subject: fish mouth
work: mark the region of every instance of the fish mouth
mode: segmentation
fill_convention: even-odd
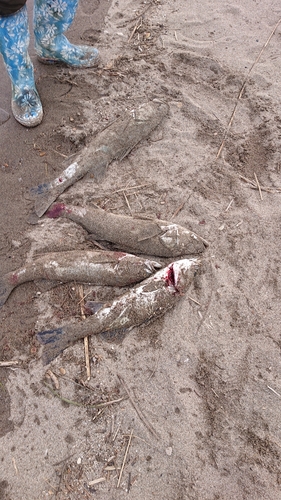
[[[196,270],[200,264],[200,260],[192,258],[190,259],[185,259],[171,263],[168,267],[165,277],[165,282],[172,292],[176,294],[180,294],[184,292],[190,280],[194,275]],[[193,272],[189,271],[193,268]]]

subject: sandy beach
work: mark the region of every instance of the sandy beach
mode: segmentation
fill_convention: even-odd
[[[95,45],[100,49],[101,63],[97,69],[78,70],[42,65],[37,61],[31,35],[30,54],[35,67],[36,81],[45,111],[43,123],[34,129],[25,129],[11,118],[0,126],[0,277],[49,252],[95,249],[85,229],[68,219],[35,218],[31,188],[56,178],[78,153],[83,154],[97,135],[126,112],[155,99],[165,102],[170,110],[157,128],[122,160],[110,162],[102,179],[97,179],[93,170],[63,193],[58,201],[83,207],[98,206],[111,213],[169,220],[195,232],[209,244],[201,256],[202,265],[187,293],[164,315],[118,336],[100,335],[89,338],[90,378],[87,372],[83,340],[68,348],[48,366],[43,366],[37,331],[56,328],[70,322],[83,322],[83,297],[104,303],[123,293],[124,289],[71,283],[51,288],[34,281],[17,287],[0,310],[0,500],[122,500],[280,500],[280,468],[281,448],[280,305],[281,129],[281,7],[278,1],[240,0],[224,3],[218,0],[171,0],[133,1],[81,0],[77,16],[67,36],[74,42]],[[0,107],[11,115],[10,84],[1,59]],[[32,1],[27,2],[31,21]]]

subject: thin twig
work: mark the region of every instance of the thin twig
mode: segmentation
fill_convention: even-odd
[[[127,197],[125,192],[124,190],[123,194],[127,205],[131,215],[132,215],[132,211]]]
[[[239,102],[241,99],[247,83],[252,72],[255,66],[259,61],[265,49],[266,48],[281,22],[281,18],[280,18],[273,29],[265,43],[261,49],[258,55],[249,70],[246,76],[242,85],[236,102],[232,113],[227,127],[224,134],[223,140],[221,144],[216,157],[217,159],[219,158],[226,141],[228,134],[233,122]]]
[[[90,360],[89,355],[89,341],[87,336],[85,337],[84,338],[84,342],[85,360],[87,375],[87,380],[90,380],[91,376]],[[79,285],[78,289],[80,298],[81,300],[79,301],[81,314],[82,319],[85,320],[86,318],[84,310],[84,295],[83,286]]]
[[[120,402],[124,400],[126,398],[119,398],[119,399],[101,403],[97,403],[89,405],[72,400],[69,399],[64,397],[52,388],[51,386],[44,382],[44,384],[50,391],[54,396],[59,398],[62,401],[67,403],[71,405],[87,408],[101,408]]]
[[[281,188],[277,187],[268,187],[260,185],[261,192],[262,191],[264,191],[272,194],[281,192]],[[249,186],[253,189],[259,189],[257,184],[256,182],[245,177],[241,175],[238,176],[247,183],[251,185]]]
[[[154,429],[144,416],[141,411],[136,404],[130,392],[130,391],[125,382],[121,376],[122,375],[117,374],[117,376],[122,384],[124,388],[133,407],[138,415],[140,419],[150,432],[153,435],[158,439],[158,436],[155,430]]]
[[[275,394],[279,397],[281,398],[281,395],[276,391],[274,389],[267,385],[268,390],[269,389]]]
[[[12,361],[0,361],[0,367],[6,367],[15,366],[19,364],[19,361],[15,360],[10,360]]]
[[[92,293],[91,289],[85,296],[84,294],[82,298],[78,303],[79,306],[84,301],[86,297]]]
[[[148,442],[142,438],[134,434],[133,435],[132,437],[136,439],[140,440],[145,443],[149,446],[154,448],[157,449],[153,444]],[[129,437],[129,434],[123,434],[123,437]]]
[[[127,191],[133,189],[138,189],[149,186],[150,185],[146,183],[146,184],[135,185],[131,186],[127,186],[123,188],[114,191],[110,194],[120,193],[119,192]]]
[[[121,480],[122,476],[126,461],[128,452],[131,442],[133,433],[133,429],[132,428],[130,435],[126,449],[124,456],[123,462],[121,468],[120,473],[117,484],[117,488],[119,487]]]
[[[153,4],[153,2],[151,2],[142,12],[142,13],[129,20],[129,22],[134,22],[134,21],[139,19],[139,18],[143,17],[143,16],[150,8]]]
[[[232,204],[234,200],[234,198],[233,198],[228,205],[225,211],[226,213],[228,211]]]
[[[253,186],[253,187],[257,188],[257,186],[255,182],[254,181],[247,178],[241,175],[239,175],[240,178],[246,182],[252,184]]]
[[[52,149],[50,150],[65,158],[68,158],[68,156],[57,151],[58,150]]]
[[[177,209],[174,213],[171,218],[171,220],[174,219],[183,208],[185,204],[185,202],[183,202]]]
[[[119,432],[121,426],[121,422],[118,426],[116,431],[112,439],[112,442],[114,442]]]
[[[201,306],[201,303],[200,303],[194,299],[192,297],[188,296],[188,299],[195,303],[196,304],[200,306]]]
[[[140,16],[137,21],[128,40],[128,43],[130,43],[135,33],[142,25],[142,17]]]
[[[259,192],[261,200],[263,200],[263,198],[260,185],[256,174],[254,171],[254,174],[256,182]]]

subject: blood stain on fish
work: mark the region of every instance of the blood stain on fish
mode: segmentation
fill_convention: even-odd
[[[58,203],[52,207],[46,214],[48,218],[59,218],[60,216],[64,211],[66,207],[65,204],[61,203]]]
[[[16,284],[18,281],[18,276],[15,272],[11,277],[10,279],[10,283],[12,284]]]
[[[175,275],[173,267],[173,265],[171,264],[168,269],[167,273],[164,279],[165,279],[166,286],[169,286],[174,288],[174,293],[180,293],[176,285]]]

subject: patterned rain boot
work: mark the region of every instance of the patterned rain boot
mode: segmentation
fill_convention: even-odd
[[[97,65],[99,61],[98,49],[88,46],[74,45],[70,43],[63,33],[69,28],[73,21],[78,5],[78,0],[34,0],[34,20],[35,48],[39,61],[46,64],[59,63],[63,63],[70,67],[93,67]]]
[[[43,113],[41,101],[35,86],[33,66],[28,53],[29,37],[27,12],[26,5],[14,14],[7,16],[0,16],[0,52],[3,56],[4,62],[12,84],[12,100],[11,105],[13,114],[16,120],[21,124],[27,127],[33,127],[38,125],[42,121]]]

